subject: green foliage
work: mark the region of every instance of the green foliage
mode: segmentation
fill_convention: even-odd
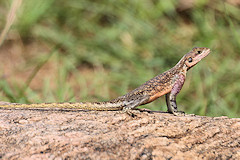
[[[3,92],[2,99],[19,102],[60,101],[89,101],[108,100],[124,94],[158,74],[174,66],[183,55],[195,46],[211,48],[212,53],[200,63],[189,71],[187,80],[177,99],[179,105],[179,109],[191,113],[210,116],[218,116],[225,115],[231,117],[239,117],[240,111],[240,85],[239,81],[240,75],[239,53],[240,43],[239,19],[240,10],[237,6],[221,1],[196,0],[193,6],[184,5],[172,0],[164,1],[150,0],[132,1],[122,0],[80,0],[59,1],[50,0],[46,1],[23,1],[15,28],[19,33],[25,46],[31,40],[46,44],[51,48],[57,47],[57,51],[51,60],[59,63],[58,73],[55,79],[56,89],[52,91],[48,90],[50,83],[48,77],[44,82],[41,94],[27,87],[24,93],[11,91],[18,89],[2,80],[0,84]],[[152,109],[157,110],[166,110],[164,99],[160,97],[160,100],[146,106]],[[71,74],[79,86],[78,95],[74,95],[74,88],[68,79]],[[38,58],[42,54],[36,54],[36,59],[40,60],[31,64],[32,58],[27,61],[33,68],[40,67],[43,61]],[[82,68],[86,68],[90,71],[88,75],[82,73]],[[49,60],[47,55],[44,60]]]

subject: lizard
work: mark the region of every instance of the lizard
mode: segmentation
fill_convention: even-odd
[[[151,102],[164,95],[165,95],[166,102],[168,110],[168,112],[174,115],[181,115],[185,113],[182,111],[178,111],[177,107],[176,98],[181,89],[184,84],[186,77],[187,71],[194,66],[204,58],[210,53],[210,49],[203,47],[194,47],[191,51],[184,55],[176,65],[172,68],[164,72],[149,80],[137,88],[124,95],[109,101],[97,102],[74,102],[52,103],[41,103],[25,104],[5,102],[0,103],[0,108],[3,109],[42,109],[46,108],[59,109],[70,109],[102,111],[123,111],[129,113],[133,110],[138,106],[146,104]]]

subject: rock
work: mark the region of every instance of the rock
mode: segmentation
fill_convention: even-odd
[[[228,159],[240,159],[240,118],[231,119],[226,117],[212,117],[192,116],[190,115],[177,117],[167,113],[151,112],[153,113],[142,112],[133,118],[125,114],[112,111],[97,112],[91,111],[54,111],[32,110],[0,110],[0,159],[147,159]]]

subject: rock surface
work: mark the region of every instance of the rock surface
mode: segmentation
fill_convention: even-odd
[[[138,114],[134,119],[126,114],[110,111],[103,112],[65,111],[48,111],[26,110],[0,110],[0,159],[187,159],[240,159],[240,119],[232,119],[225,117],[210,117],[192,116],[190,115],[177,117],[170,114],[155,112],[150,113],[144,112]]]

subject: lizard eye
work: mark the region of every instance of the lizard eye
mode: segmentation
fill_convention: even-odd
[[[197,51],[198,54],[201,54],[203,52],[201,51]]]
[[[191,57],[189,59],[188,57],[188,62],[191,63],[193,61]]]

